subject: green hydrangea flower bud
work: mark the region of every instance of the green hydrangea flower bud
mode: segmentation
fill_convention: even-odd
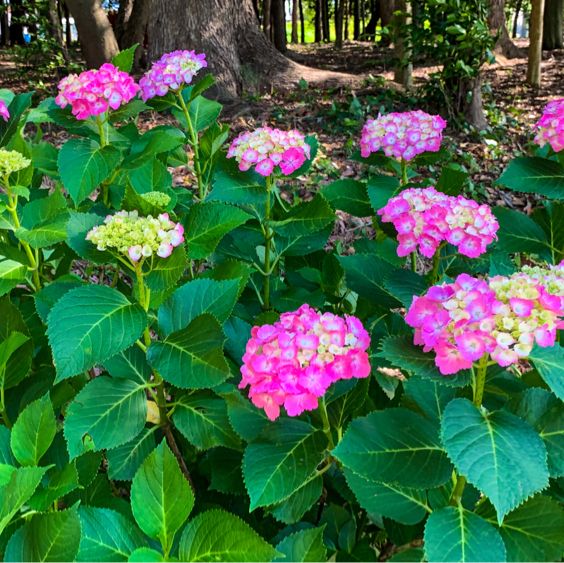
[[[13,173],[26,168],[31,164],[31,160],[25,157],[20,153],[16,151],[11,151],[3,149],[0,149],[0,177],[6,177]]]
[[[140,195],[144,200],[153,205],[160,208],[165,208],[169,204],[171,200],[170,196],[162,192],[157,191],[148,192],[146,193]]]

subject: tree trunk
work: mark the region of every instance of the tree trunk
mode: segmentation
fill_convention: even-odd
[[[320,43],[323,39],[323,34],[321,20],[321,0],[315,0],[314,13],[314,21],[315,35],[314,39],[315,43]]]
[[[50,31],[55,38],[58,44],[64,59],[67,63],[69,60],[68,52],[67,50],[63,35],[63,31],[57,4],[57,0],[49,0],[48,8],[50,25]]]
[[[298,0],[299,2],[300,27],[301,37],[301,43],[305,45],[305,21],[303,5],[303,0]]]
[[[412,88],[412,56],[410,32],[410,12],[411,6],[404,0],[397,0],[396,7],[397,12],[394,16],[393,26],[395,58],[398,62],[394,74],[394,81],[401,84],[406,89]]]
[[[9,33],[11,45],[24,45],[23,28],[23,20],[25,17],[25,10],[22,0],[11,0],[10,3],[11,14],[10,23],[10,29]]]
[[[7,6],[3,5],[2,10],[0,10],[0,46],[8,46],[10,42],[9,31],[8,15],[7,10]]]
[[[273,42],[275,46],[281,53],[285,53],[287,50],[287,43],[286,28],[285,9],[284,0],[272,0],[271,8],[272,10],[272,30]]]
[[[114,32],[107,16],[101,5],[100,0],[66,0],[70,11],[74,19],[77,29],[82,50],[88,67],[95,68],[110,60],[113,56],[119,52],[118,44]]]
[[[269,41],[272,41],[272,37],[271,24],[272,14],[271,10],[272,0],[263,0],[263,30],[265,35]]]
[[[543,31],[542,48],[546,50],[551,50],[563,48],[563,22],[564,0],[545,0],[545,7],[543,19]]]
[[[517,32],[518,20],[521,10],[522,6],[522,0],[517,0],[515,7],[515,12],[513,20],[512,33],[512,37],[514,40],[517,36]]]
[[[72,44],[72,32],[70,20],[70,13],[67,5],[65,1],[61,0],[62,4],[63,12],[65,20],[65,40],[67,48],[70,48]]]
[[[479,130],[485,130],[488,126],[487,119],[486,119],[483,108],[482,95],[482,79],[480,75],[478,77],[464,82],[464,86],[462,88],[462,97],[464,109],[464,114],[468,122]]]
[[[331,41],[330,25],[329,4],[329,0],[321,0],[322,10],[322,19],[323,35],[323,39],[326,43]]]
[[[354,18],[353,25],[353,39],[358,40],[360,36],[360,0],[353,0],[353,14]]]
[[[529,30],[530,41],[528,57],[527,82],[534,87],[540,87],[541,77],[542,44],[543,26],[544,0],[531,0],[531,10]]]
[[[135,53],[134,68],[139,69],[144,58],[146,43],[147,29],[151,12],[153,8],[153,0],[135,0],[120,43],[120,48],[124,49],[128,48],[137,43],[139,46]]]
[[[336,31],[335,44],[336,48],[342,48],[343,44],[343,8],[344,0],[335,0],[335,33]]]
[[[114,26],[114,32],[121,49],[122,47],[122,42],[125,31],[132,12],[134,0],[120,0],[120,1]]]
[[[380,3],[377,1],[371,3],[371,16],[365,30],[368,39],[374,40],[375,38],[377,23],[381,16],[380,11]]]
[[[178,49],[191,49],[205,53],[211,71],[217,78],[220,97],[234,97],[242,92],[244,79],[256,87],[278,73],[287,70],[292,63],[278,52],[264,36],[256,22],[251,0],[153,0],[153,9],[148,28],[148,52],[149,60],[155,60],[165,53]]]
[[[344,26],[344,40],[347,41],[349,40],[349,0],[340,0],[343,2]]]
[[[506,58],[515,58],[521,56],[521,51],[513,42],[509,36],[506,25],[505,11],[504,8],[505,0],[490,0],[490,5],[488,19],[488,23],[491,33],[498,35],[496,47]]]
[[[292,15],[291,37],[291,41],[294,45],[298,43],[299,9],[299,0],[292,0]]]

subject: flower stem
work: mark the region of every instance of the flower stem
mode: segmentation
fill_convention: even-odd
[[[433,257],[433,264],[430,279],[431,285],[434,285],[438,280],[439,274],[439,270],[441,259],[441,252],[444,244],[440,244]]]
[[[193,151],[194,170],[197,178],[199,199],[202,200],[207,196],[203,181],[199,150],[199,143],[198,136],[194,128],[189,112],[188,108],[185,102],[181,91],[177,91],[177,95],[182,111],[186,120],[190,141]]]
[[[407,161],[406,161],[402,158],[400,162],[401,174],[400,184],[401,186],[405,186],[408,182],[407,163]]]
[[[329,449],[333,449],[335,446],[332,434],[331,429],[329,418],[324,397],[320,397],[318,402],[319,406],[318,408],[321,418],[323,425],[323,431],[328,439]]]
[[[489,355],[485,354],[479,361],[476,370],[473,388],[473,403],[477,408],[481,407],[482,403],[487,371]],[[467,480],[464,476],[458,475],[451,494],[450,503],[452,506],[460,503]]]
[[[417,271],[417,255],[415,251],[413,251],[410,256],[411,258],[411,270],[416,273]]]
[[[106,119],[99,118],[101,117],[96,115],[96,122],[98,129],[100,140],[100,145],[102,148],[108,145],[108,141],[105,128]],[[103,204],[107,206],[109,202],[109,197],[108,180],[102,182],[100,186],[102,197]]]
[[[272,179],[269,175],[266,179],[266,195],[265,212],[264,227],[265,243],[264,266],[263,300],[263,307],[266,311],[270,309],[270,286],[271,266],[270,262],[271,256],[271,247],[273,234],[270,228],[271,202]]]

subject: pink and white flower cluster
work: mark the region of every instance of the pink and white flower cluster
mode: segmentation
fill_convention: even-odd
[[[9,120],[10,116],[7,105],[6,104],[3,100],[0,100],[0,117],[2,117],[6,122]]]
[[[535,126],[537,133],[534,140],[541,147],[547,143],[550,144],[555,153],[564,150],[564,97],[550,102],[545,107],[542,116]]]
[[[118,253],[128,256],[133,263],[155,255],[165,259],[170,256],[174,248],[184,243],[184,230],[183,226],[170,220],[167,213],[160,214],[157,218],[150,216],[145,217],[139,216],[137,211],[120,211],[112,215],[108,215],[105,219],[103,225],[96,226],[87,233],[86,239],[97,245],[98,250],[102,251],[115,249]]]
[[[460,196],[455,197],[444,194],[432,187],[407,189],[389,200],[386,206],[377,211],[383,222],[392,222],[398,234],[398,242],[397,255],[405,256],[418,249],[423,256],[432,257],[440,245],[445,241],[455,246],[462,255],[473,258],[485,253],[489,244],[495,240],[499,225],[489,206]]]
[[[420,110],[400,113],[396,112],[380,116],[376,119],[369,119],[363,127],[360,144],[362,158],[367,158],[370,154],[383,150],[385,155],[396,159],[408,161],[420,154],[426,152],[438,152],[442,141],[442,132],[447,122],[438,115],[430,115]]]
[[[227,157],[237,159],[240,171],[246,171],[253,167],[260,174],[265,177],[270,176],[278,165],[282,174],[289,175],[302,166],[310,157],[310,147],[301,133],[296,130],[284,131],[274,128],[262,127],[250,132],[244,132],[234,139],[228,151]]]
[[[341,379],[364,378],[370,374],[370,365],[367,350],[370,344],[369,335],[357,318],[348,315],[343,318],[330,313],[320,313],[304,303],[297,311],[282,314],[276,323],[253,327],[243,358],[242,379],[239,388],[250,386],[249,397],[255,406],[263,409],[270,420],[275,420],[280,414],[282,404],[289,416],[297,416],[304,412],[318,408],[318,398],[323,396],[331,384]]]
[[[549,347],[555,344],[557,330],[564,328],[564,265],[543,268],[525,268],[509,277],[496,276],[488,280],[477,279],[466,274],[459,275],[454,283],[432,286],[423,297],[415,297],[404,320],[415,329],[414,343],[423,346],[426,352],[433,350],[436,354],[435,363],[443,375],[453,374],[461,370],[471,368],[473,363],[487,354],[503,368],[517,363],[522,359],[528,357],[535,343],[542,347]]]
[[[137,95],[139,87],[128,73],[121,71],[111,63],[105,63],[99,69],[84,71],[78,75],[72,74],[62,79],[57,87],[59,92],[55,99],[56,104],[62,108],[70,105],[74,116],[79,120],[84,120],[104,113],[110,109],[116,110],[122,105],[127,103]]]
[[[194,51],[184,50],[178,50],[163,55],[158,61],[154,62],[150,70],[146,72],[139,82],[141,90],[141,96],[144,101],[159,96],[163,96],[167,94],[169,90],[177,90],[185,84],[190,84],[197,73],[203,68],[207,67],[206,57],[205,54],[198,54]]]

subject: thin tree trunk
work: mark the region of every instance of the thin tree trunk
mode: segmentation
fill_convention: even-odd
[[[487,119],[486,119],[483,108],[482,93],[482,78],[481,75],[473,79],[465,81],[462,91],[462,97],[464,108],[464,114],[468,122],[479,130],[485,130],[488,126]]]
[[[343,8],[344,0],[335,0],[335,44],[336,48],[342,48],[343,44]]]
[[[353,39],[358,40],[360,36],[360,0],[353,0],[353,13],[354,17],[353,28]]]
[[[498,36],[496,48],[500,50],[503,55],[508,58],[515,58],[521,56],[521,50],[514,44],[509,35],[507,30],[504,6],[505,4],[505,0],[490,0],[490,5],[488,17],[488,24],[491,31]]]
[[[514,40],[517,36],[517,32],[518,20],[521,10],[522,4],[522,0],[517,0],[515,8],[515,12],[513,20],[512,31],[512,37]]]
[[[394,17],[393,27],[395,56],[398,62],[394,72],[394,81],[401,84],[406,89],[412,88],[412,56],[410,31],[411,17],[410,11],[412,7],[404,0],[397,0],[396,5],[397,14]]]
[[[22,21],[25,16],[25,9],[22,0],[11,0],[10,3],[11,14],[10,23],[10,31],[9,33],[11,45],[20,45],[24,44],[23,29],[23,25]]]
[[[265,35],[269,41],[273,40],[271,27],[272,11],[271,13],[272,0],[263,0],[263,30]]]
[[[529,29],[530,43],[528,57],[527,82],[534,87],[540,87],[541,79],[542,42],[543,28],[542,29],[544,8],[544,0],[531,0],[531,12]]]
[[[299,5],[299,0],[292,0],[292,18],[291,37],[291,41],[294,45],[298,43],[298,39]]]
[[[563,22],[564,0],[545,0],[545,6],[543,20],[543,31],[542,48],[546,50],[551,50],[563,48]]]
[[[300,27],[301,37],[301,43],[305,45],[305,21],[303,5],[303,0],[298,0],[299,4]]]
[[[114,32],[121,49],[122,47],[122,41],[128,22],[130,18],[133,7],[134,0],[120,0],[114,27]]]
[[[323,36],[321,20],[321,13],[322,7],[321,0],[315,0],[314,13],[314,18],[315,38],[314,36],[315,43],[319,43],[323,40]]]
[[[343,4],[344,24],[344,40],[347,41],[349,40],[349,0],[342,0]]]
[[[134,67],[138,69],[142,66],[141,64],[145,50],[147,30],[149,19],[153,5],[153,0],[134,0],[134,2],[130,16],[128,20],[119,46],[123,49],[128,48],[137,43],[139,46],[135,53]]]
[[[272,23],[273,21],[272,30],[273,42],[275,46],[281,53],[285,53],[287,50],[287,43],[286,28],[285,9],[284,0],[272,0]]]
[[[9,31],[8,15],[7,10],[7,6],[3,5],[2,9],[0,12],[0,45],[4,46],[8,46],[10,42]]]
[[[57,4],[57,0],[49,0],[48,8],[50,25],[50,30],[52,34],[55,38],[58,44],[62,54],[65,61],[66,62],[70,61],[69,60],[68,52],[66,46],[63,36],[63,32]]]
[[[65,20],[65,39],[67,48],[70,48],[72,44],[72,31],[70,19],[70,13],[67,5],[65,1],[61,0],[62,2],[63,12]]]
[[[329,5],[329,0],[321,0],[323,8],[322,15],[323,38],[325,42],[331,42],[330,24]]]

